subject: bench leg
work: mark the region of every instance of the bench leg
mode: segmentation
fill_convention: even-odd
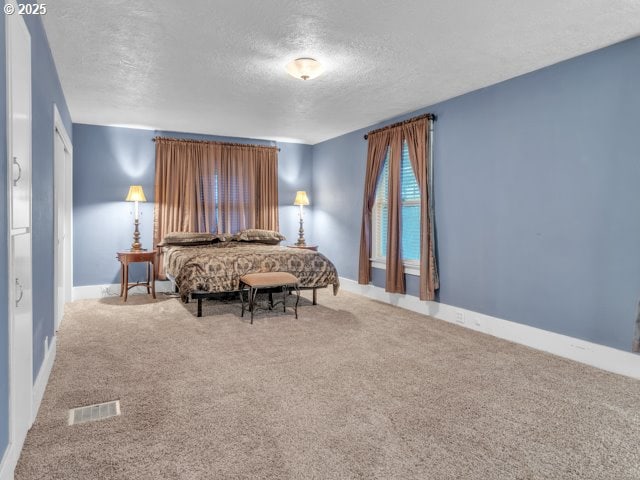
[[[197,317],[202,317],[202,299],[200,296],[197,300]]]
[[[249,292],[250,300],[249,304],[249,308],[251,312],[251,319],[250,323],[253,324],[254,311],[255,307],[255,299],[257,295],[258,291],[258,289],[256,288],[250,287]]]
[[[241,283],[239,292],[242,308],[241,313],[241,317],[243,317],[244,316],[245,308],[244,298],[243,291],[244,286]]]
[[[313,288],[313,292],[312,299],[313,297],[312,303],[313,305],[317,305],[317,288]],[[299,296],[299,291],[298,294]]]
[[[250,324],[253,324],[253,320],[256,303],[256,299],[260,289],[249,284],[245,284],[241,283],[239,292],[242,306],[241,317],[243,317],[245,310],[248,310],[251,314]],[[300,296],[300,290],[297,284],[286,284],[278,286],[282,289],[283,300],[282,298],[283,309],[283,313],[286,313],[287,304],[286,303],[287,296],[292,294],[292,290],[296,289],[296,300],[294,308],[295,318],[298,318],[297,312]],[[262,287],[266,289],[269,295],[268,299],[269,303],[269,310],[272,310],[274,306],[273,293],[277,293],[278,285]],[[244,286],[248,287],[248,292],[247,305],[245,308],[244,295]]]

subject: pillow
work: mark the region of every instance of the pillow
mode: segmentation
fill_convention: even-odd
[[[216,236],[210,233],[204,232],[199,233],[197,232],[171,232],[164,236],[161,244],[168,245],[204,245],[209,244],[216,240]]]
[[[242,231],[237,234],[237,240],[240,241],[250,242],[254,242],[277,245],[281,241],[287,238],[277,231],[258,229],[248,229]]]
[[[233,241],[237,239],[237,236],[233,234],[227,233],[220,233],[215,235],[215,237],[214,241],[221,242],[228,242]]]

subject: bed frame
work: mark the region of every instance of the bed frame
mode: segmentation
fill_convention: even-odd
[[[197,317],[202,317],[202,301],[206,299],[218,299],[222,296],[236,293],[240,295],[240,289],[235,291],[223,292],[217,292],[195,291],[190,293],[190,298],[193,300],[197,300]],[[312,290],[312,304],[317,306],[317,288],[327,288],[326,287],[299,287],[299,290]],[[188,304],[189,299],[187,299]]]

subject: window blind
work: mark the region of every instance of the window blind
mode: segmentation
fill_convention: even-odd
[[[402,202],[401,211],[401,247],[404,260],[419,260],[420,256],[420,191],[410,161],[407,143],[403,141],[401,155],[401,198]],[[390,151],[388,150],[384,161],[384,165],[376,186],[376,198],[372,214],[373,232],[373,252],[375,257],[386,257],[388,224],[388,191],[389,161]]]

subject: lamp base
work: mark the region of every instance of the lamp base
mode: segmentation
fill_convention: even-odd
[[[306,246],[305,237],[304,239],[303,219],[301,214],[299,220],[300,224],[299,231],[299,237],[295,245],[301,247],[302,247]]]
[[[147,249],[143,249],[140,240],[139,223],[139,219],[136,218],[134,221],[135,229],[134,227],[133,242],[130,251],[143,251]]]

